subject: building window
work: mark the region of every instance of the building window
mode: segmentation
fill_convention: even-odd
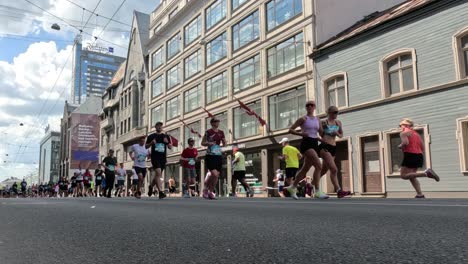
[[[239,107],[234,109],[234,138],[237,139],[252,136],[258,135],[260,132],[260,126],[257,121],[256,117],[246,114],[244,109]],[[258,114],[261,114],[261,100],[248,104],[247,106]]]
[[[120,124],[120,134],[122,135],[124,133],[123,130],[124,124],[123,126],[123,121],[121,121]]]
[[[272,130],[278,130],[288,128],[297,120],[303,111],[306,100],[305,84],[297,88],[278,94],[269,97],[269,123]]]
[[[197,86],[185,92],[184,93],[184,113],[188,113],[200,107],[201,105],[201,91],[200,86]]]
[[[158,122],[162,122],[163,120],[163,112],[162,105],[159,105],[151,109],[151,127],[155,127],[153,126]]]
[[[227,73],[225,70],[224,72],[211,78],[207,80],[205,84],[206,88],[206,102],[209,103],[226,97],[228,92],[227,87]]]
[[[201,128],[201,124],[200,121],[197,121],[197,122],[190,124],[189,124],[185,127],[184,128],[184,140],[183,144],[184,146],[188,146],[188,144],[187,142],[189,138],[193,138],[195,142],[194,148],[195,147],[200,147],[201,145],[201,138],[196,134],[191,131],[192,129],[195,133],[196,132],[200,133]]]
[[[124,122],[124,133],[127,133],[127,119],[125,119]]]
[[[172,137],[173,137],[179,141],[179,144],[175,145],[172,141],[171,143],[173,144],[172,149],[167,149],[167,153],[170,154],[178,153],[180,150],[180,144],[182,143],[180,140],[180,128],[176,128],[176,129],[171,130],[167,132],[168,135]]]
[[[169,60],[180,52],[180,32],[179,32],[170,39],[167,43],[167,60]]]
[[[322,87],[324,87],[324,102],[325,108],[328,108],[329,106],[344,107],[348,106],[347,89],[347,82],[345,74],[341,74],[328,78],[322,83]]]
[[[152,97],[153,98],[154,98],[162,94],[163,90],[163,75],[160,75],[155,79],[151,81]]]
[[[171,99],[166,102],[166,120],[170,120],[179,116],[180,114],[180,96],[177,96]]]
[[[206,25],[206,30],[208,30],[226,17],[226,10],[227,12],[226,5],[226,0],[217,0],[206,9],[206,15],[205,19]]]
[[[216,114],[213,116],[217,119],[221,121],[220,122],[219,128],[225,132],[225,133],[229,132],[227,131],[228,127],[227,112],[221,112],[223,113]],[[210,120],[212,119],[208,117],[206,120],[205,125],[206,123],[206,130],[210,129],[211,127]]]
[[[461,164],[461,171],[466,174],[468,173],[468,117],[466,117],[457,120],[457,125],[458,129],[457,133],[457,137],[459,145],[460,158]]]
[[[131,128],[131,119],[129,116],[128,121],[127,125],[128,125],[127,131],[130,132]]]
[[[225,31],[224,33],[220,35],[214,39],[209,42],[206,47],[207,65],[208,66],[226,57],[227,55],[226,33]]]
[[[468,75],[468,34],[462,38],[461,39],[461,52],[463,57],[464,73],[464,75],[465,79]]]
[[[179,69],[180,65],[178,64],[176,65],[167,71],[167,90],[169,90],[176,86],[180,83],[179,73]]]
[[[198,16],[188,24],[184,29],[184,45],[186,46],[190,44],[198,38],[200,37],[201,33],[201,16]]]
[[[273,0],[267,3],[267,22],[268,20],[267,29],[271,30],[284,23],[288,21],[298,15],[302,13],[302,0]]]
[[[455,61],[457,76],[458,79],[461,79],[468,78],[468,27],[466,27],[461,30],[455,34],[454,39],[453,48],[454,46]]]
[[[184,69],[184,78],[187,79],[200,72],[201,68],[201,54],[200,50],[197,50],[197,51],[193,53],[183,61],[185,66]]]
[[[162,26],[162,23],[159,23],[154,29],[153,31],[155,35],[161,28]]]
[[[169,15],[169,17],[168,15],[169,20],[173,18],[177,13],[178,11],[178,7],[176,7]]]
[[[154,71],[160,66],[164,63],[163,52],[163,47],[160,48],[152,54],[152,71]]]
[[[249,0],[232,0],[232,8],[233,12],[235,10],[243,4]]]
[[[240,48],[246,45],[259,38],[259,12],[255,10],[255,12],[248,16],[238,23],[233,26],[232,30],[233,50],[235,51]]]
[[[416,62],[415,49],[409,50],[405,49],[392,54],[388,56],[381,61],[381,64],[383,76],[384,93],[385,97],[396,95],[404,92],[413,90],[417,89]]]
[[[273,77],[280,74],[300,66],[304,65],[303,33],[301,32],[295,36],[267,50],[268,62],[268,77]]]
[[[248,88],[260,82],[261,75],[260,74],[260,56],[259,54],[249,59],[248,59],[233,67],[233,86],[234,92],[238,92]]]
[[[402,150],[398,147],[401,142],[400,135],[400,131],[391,131],[386,133],[386,145],[387,155],[384,155],[387,161],[388,175],[400,175],[400,171],[401,165],[403,158],[403,154]],[[423,142],[423,146],[425,147],[424,156],[424,167],[418,170],[423,171],[429,166],[430,157],[430,153],[428,144],[426,144],[428,136],[427,131],[427,127],[415,127],[414,129],[420,136]]]

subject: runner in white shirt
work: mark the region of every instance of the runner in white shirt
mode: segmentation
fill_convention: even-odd
[[[141,188],[143,185],[145,177],[147,172],[146,165],[146,161],[149,156],[150,158],[150,149],[145,148],[146,136],[141,136],[138,142],[140,143],[132,145],[129,154],[130,158],[135,162],[133,168],[138,176],[137,190],[134,195],[137,199],[141,198]]]
[[[77,185],[76,190],[76,197],[82,197],[83,195],[84,188],[83,181],[83,172],[81,170],[81,166],[80,169],[75,172],[77,173],[76,180]]]
[[[124,164],[122,163],[118,164],[120,165],[116,172],[117,172],[117,188],[114,195],[117,197],[121,197],[122,196],[122,192],[125,186],[126,172],[127,171],[123,168]]]
[[[135,169],[132,169],[132,173],[131,177],[132,185],[131,189],[132,193],[133,196],[136,197],[138,192],[138,188],[139,178],[138,174],[137,174]]]
[[[284,185],[284,177],[282,172],[281,169],[278,169],[276,172],[276,176],[273,182],[277,182],[278,188],[278,192],[280,196],[280,197],[284,197],[283,191]]]

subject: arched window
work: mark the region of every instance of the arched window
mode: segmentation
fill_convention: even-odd
[[[339,108],[348,107],[348,97],[347,78],[346,73],[336,73],[328,77],[326,77],[322,83],[323,91],[323,95],[324,95],[323,99],[324,110],[330,106],[335,106]]]
[[[415,50],[413,49],[404,49],[395,52],[385,57],[381,62],[381,70],[382,88],[384,97],[392,96],[409,91],[416,90],[418,86],[417,82],[416,59]]]
[[[461,30],[454,35],[453,43],[455,59],[455,63],[457,75],[457,79],[461,79],[468,78],[468,27]]]

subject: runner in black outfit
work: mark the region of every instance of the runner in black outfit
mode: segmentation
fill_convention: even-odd
[[[112,191],[115,179],[115,167],[117,164],[117,159],[113,156],[114,152],[111,148],[108,153],[108,156],[104,158],[103,163],[103,165],[105,169],[106,182],[106,186],[104,190],[104,194],[107,198],[111,198]]]

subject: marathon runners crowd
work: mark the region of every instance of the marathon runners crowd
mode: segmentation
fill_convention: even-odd
[[[140,137],[138,143],[131,146],[129,155],[133,162],[131,173],[127,173],[122,163],[118,164],[113,150],[109,150],[108,154],[96,168],[93,175],[89,169],[76,171],[70,179],[63,177],[56,183],[33,185],[28,188],[24,180],[20,183],[21,193],[16,182],[8,189],[1,192],[2,197],[20,196],[41,197],[113,197],[131,196],[141,199],[145,179],[148,173],[146,162],[150,158],[153,176],[148,188],[147,196],[157,195],[161,199],[166,197],[166,191],[163,187],[162,177],[167,161],[167,150],[173,148],[173,138],[164,132],[162,122],[156,122],[154,133]],[[306,114],[298,119],[289,129],[289,133],[302,137],[299,149],[291,145],[287,136],[278,143],[282,145],[282,155],[278,158],[286,164],[284,172],[278,169],[274,180],[276,187],[269,188],[277,189],[280,196],[296,199],[300,196],[324,199],[330,198],[320,187],[320,178],[328,174],[338,198],[342,198],[352,194],[341,187],[337,175],[337,167],[335,163],[336,139],[343,137],[343,124],[337,119],[339,112],[337,106],[328,107],[326,119],[322,120],[314,115],[316,105],[314,101],[308,101],[305,106]],[[413,120],[404,117],[399,125],[403,160],[400,171],[402,179],[410,181],[416,192],[416,198],[425,198],[417,178],[425,177],[440,181],[439,177],[430,167],[423,172],[416,171],[423,166],[424,143],[418,133],[413,130]],[[220,120],[214,117],[210,121],[211,126],[202,137],[201,145],[207,148],[205,158],[207,172],[204,181],[204,188],[200,194],[206,199],[216,199],[215,188],[221,173],[224,156],[222,149],[226,144],[225,133],[219,128]],[[197,177],[196,162],[200,160],[193,137],[187,140],[188,147],[182,151],[180,160],[183,171],[182,196],[187,199],[197,194]],[[232,149],[233,156],[232,163],[233,170],[230,197],[237,197],[237,181],[243,186],[247,197],[254,197],[254,191],[246,181],[245,155],[234,145]],[[168,191],[173,194],[176,190],[175,178],[168,180]],[[306,175],[313,166],[314,171],[312,176]],[[130,186],[126,186],[125,182],[130,182]],[[302,167],[299,166],[302,159]]]

